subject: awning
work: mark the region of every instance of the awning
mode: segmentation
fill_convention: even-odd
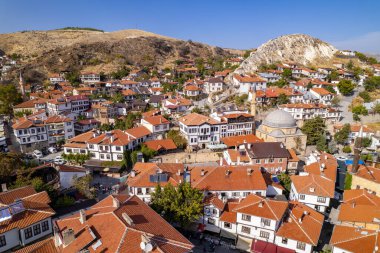
[[[276,245],[276,244],[268,242],[255,239],[252,242],[251,248],[251,252],[254,253],[295,253],[295,251],[291,249],[289,249],[282,247]]]

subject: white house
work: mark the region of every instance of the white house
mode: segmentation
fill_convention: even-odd
[[[58,165],[57,168],[59,174],[60,184],[60,188],[62,189],[66,189],[72,187],[75,179],[78,178],[88,175],[90,171],[82,167],[78,167],[63,165]]]
[[[204,93],[208,94],[214,92],[219,92],[223,91],[225,87],[223,79],[221,78],[213,77],[215,78],[210,78],[205,81],[203,89]]]
[[[74,125],[73,121],[69,118],[64,116],[57,115],[53,115],[53,116],[47,118],[44,122],[45,125],[48,132],[49,144],[55,144],[59,141],[61,140],[65,140],[73,138],[75,136]]]
[[[267,81],[264,79],[258,76],[254,75],[250,76],[244,75],[234,74],[232,80],[233,85],[239,89],[239,93],[247,94],[252,90],[262,90],[266,89],[267,85]]]
[[[49,197],[45,191],[38,193],[34,190],[32,186],[27,186],[0,193],[0,224],[1,228],[0,233],[0,252],[8,252],[15,247],[24,246],[42,238],[48,235],[52,234],[52,217],[55,213],[53,209],[49,206],[50,201]]]
[[[191,113],[179,119],[180,133],[185,137],[187,141],[189,146],[194,148],[199,147],[204,148],[210,144],[218,144],[220,141],[221,131],[221,127],[223,124],[210,117],[195,113]]]
[[[326,209],[330,204],[330,199],[334,197],[335,189],[335,182],[328,178],[320,175],[311,174],[304,172],[296,176],[296,175],[291,176],[291,191],[289,196],[290,200],[294,200],[303,203],[312,208],[322,213],[326,211]]]
[[[142,119],[141,120],[141,125],[145,127],[154,135],[161,135],[168,131],[169,131],[170,121],[165,118],[161,115],[157,115],[155,116],[146,117]]]
[[[85,83],[89,83],[100,82],[100,75],[95,73],[85,72],[84,72],[80,74],[80,78],[81,82]]]

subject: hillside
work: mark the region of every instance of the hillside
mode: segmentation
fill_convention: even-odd
[[[53,30],[49,31],[32,31],[4,34],[0,34],[0,49],[8,55],[16,54],[21,56],[21,63],[28,69],[33,68],[45,73],[66,70],[74,70],[97,71],[111,72],[123,65],[128,65],[162,67],[168,66],[175,60],[181,58],[194,59],[198,57],[226,56],[230,54],[228,50],[224,50],[220,48],[190,41],[185,41],[171,38],[139,30],[126,30],[111,32],[103,32],[83,30]]]
[[[262,45],[245,60],[235,72],[238,73],[249,73],[257,70],[258,67],[262,64],[267,64],[288,61],[294,62],[308,66],[327,65],[331,64],[337,49],[331,45],[318,39],[312,37],[308,35],[298,34],[294,34],[292,35],[285,35],[269,41]]]

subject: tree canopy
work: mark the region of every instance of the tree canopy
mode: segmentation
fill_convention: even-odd
[[[367,78],[365,82],[364,83],[365,90],[369,92],[376,91],[374,90],[380,89],[380,76],[374,76]]]
[[[168,221],[172,223],[177,223],[183,228],[195,221],[199,219],[203,212],[203,193],[199,190],[191,187],[189,183],[183,182],[176,187],[169,183],[162,188],[159,184],[156,186],[155,190],[151,195],[151,206],[156,212],[160,214]]]
[[[6,85],[0,85],[0,114],[11,115],[12,115],[14,105],[15,105],[22,102],[22,98],[20,93],[19,93],[14,85],[10,84]]]
[[[326,131],[326,126],[323,120],[320,116],[305,121],[303,126],[301,129],[303,133],[307,135],[307,145],[316,145],[318,141],[322,137],[320,136],[325,135]]]
[[[171,129],[167,134],[167,138],[170,139],[172,139],[177,147],[181,149],[185,149],[187,145],[187,141],[186,140],[183,136],[181,136],[179,131],[177,130]]]
[[[335,141],[339,144],[343,144],[342,145],[346,143],[348,139],[349,135],[351,131],[351,127],[349,123],[345,124],[344,125],[334,136]]]
[[[339,90],[342,95],[346,96],[351,95],[355,88],[355,85],[351,82],[353,81],[347,80],[341,80],[338,84],[337,86]]]

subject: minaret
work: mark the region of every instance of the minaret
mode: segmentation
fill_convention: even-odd
[[[361,125],[358,137],[356,138],[354,146],[354,158],[352,167],[351,171],[352,173],[356,173],[359,167],[359,161],[362,148],[363,129],[363,126]]]
[[[256,89],[251,90],[252,96],[250,108],[250,112],[253,117],[253,121],[252,132],[254,134],[256,134],[255,130],[256,128]]]
[[[20,70],[19,79],[20,90],[23,98],[25,98],[25,91],[24,82],[22,77],[22,73]]]
[[[250,110],[251,115],[255,117],[256,115],[256,90],[254,89],[251,91],[252,95]]]

